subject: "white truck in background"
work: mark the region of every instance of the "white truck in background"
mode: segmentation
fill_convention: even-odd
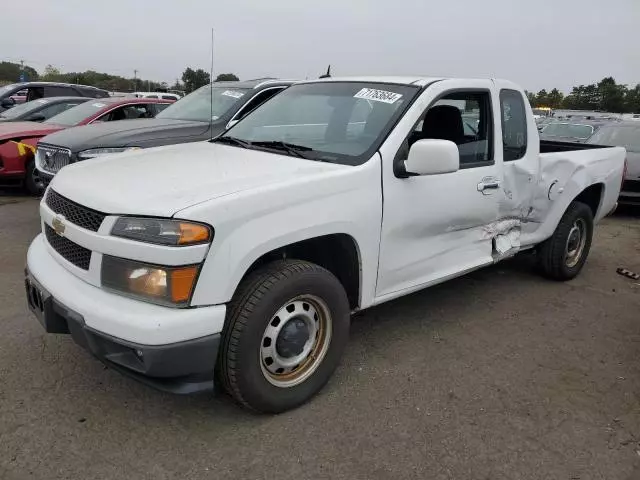
[[[624,148],[595,148],[541,141],[523,89],[505,80],[384,77],[317,80],[295,84],[258,108],[214,141],[133,151],[67,166],[55,177],[40,205],[43,231],[29,247],[25,282],[29,305],[49,333],[66,333],[109,366],[161,389],[185,393],[212,388],[216,382],[241,404],[260,412],[279,412],[296,407],[314,395],[331,377],[347,343],[351,312],[364,309],[497,262],[529,249],[535,249],[542,272],[554,280],[569,280],[578,274],[588,257],[594,225],[615,208],[626,162]],[[456,102],[463,102],[467,111],[478,112],[477,129],[465,130]]]

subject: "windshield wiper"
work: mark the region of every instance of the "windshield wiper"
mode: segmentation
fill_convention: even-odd
[[[239,146],[243,148],[251,148],[251,143],[241,139],[235,137],[229,136],[220,136],[210,141],[220,143],[226,143],[226,144]]]
[[[310,152],[314,150],[306,146],[293,144],[281,141],[255,141],[250,143],[253,146],[264,147],[278,150],[282,150],[293,156],[306,159],[310,159],[310,157],[302,152]]]

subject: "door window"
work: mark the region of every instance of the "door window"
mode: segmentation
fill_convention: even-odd
[[[162,111],[172,104],[166,103],[156,103],[158,104],[153,104],[154,107],[157,115],[159,113]]]
[[[407,159],[410,146],[418,140],[429,139],[442,139],[452,141],[457,145],[460,155],[460,168],[470,168],[484,166],[493,164],[493,118],[491,108],[491,100],[489,92],[467,91],[457,91],[445,95],[429,106],[406,141],[399,154],[402,159]]]
[[[503,142],[503,157],[504,161],[512,161],[520,159],[525,156],[527,148],[527,126],[525,105],[521,93],[515,90],[505,89],[500,91],[501,118]]]
[[[50,118],[68,109],[77,105],[77,103],[67,102],[63,103],[59,103],[52,105],[46,107],[37,112],[38,115],[43,115],[45,120]]]
[[[138,104],[134,105],[127,105],[119,107],[98,118],[96,121],[101,122],[124,120],[128,119],[151,118],[155,117],[155,112],[152,108],[152,106],[147,104]]]
[[[245,105],[237,115],[234,120],[239,120],[243,118],[250,113],[250,112],[276,94],[280,92],[284,88],[270,88],[272,89],[267,89],[259,93]]]
[[[44,87],[31,87],[28,89],[26,101],[30,101],[41,98],[44,98],[45,94],[45,90]]]
[[[44,96],[47,97],[71,96],[75,96],[76,93],[73,88],[61,86],[45,86],[44,89]]]

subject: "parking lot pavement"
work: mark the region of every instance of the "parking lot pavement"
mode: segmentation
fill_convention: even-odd
[[[39,230],[36,200],[3,196],[0,201],[0,479],[183,479],[386,479],[639,479],[640,471],[640,283],[616,274],[618,265],[640,272],[640,217],[621,215],[606,219],[597,230],[591,256],[581,276],[566,284],[546,281],[532,273],[529,256],[516,259],[358,314],[353,320],[351,346],[333,380],[312,402],[294,411],[277,416],[257,416],[235,406],[224,396],[179,397],[157,392],[106,369],[65,336],[45,335],[24,304],[22,273],[27,245]]]

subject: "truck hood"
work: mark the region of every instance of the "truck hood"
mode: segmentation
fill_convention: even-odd
[[[75,153],[89,148],[133,146],[150,147],[178,143],[182,137],[193,137],[202,136],[202,140],[207,139],[206,134],[209,129],[209,124],[205,122],[190,121],[167,119],[134,119],[92,124],[68,129],[48,137],[43,143],[68,149]]]
[[[206,142],[197,142],[184,145],[175,145],[111,155],[70,165],[61,170],[53,179],[51,188],[73,201],[104,213],[170,217],[180,210],[208,200],[280,182],[287,182],[350,167],[301,159],[277,154]]]
[[[40,136],[44,136],[60,130],[65,127],[56,125],[39,123],[37,122],[2,122],[0,125],[0,141],[4,141],[14,139],[25,137]]]

